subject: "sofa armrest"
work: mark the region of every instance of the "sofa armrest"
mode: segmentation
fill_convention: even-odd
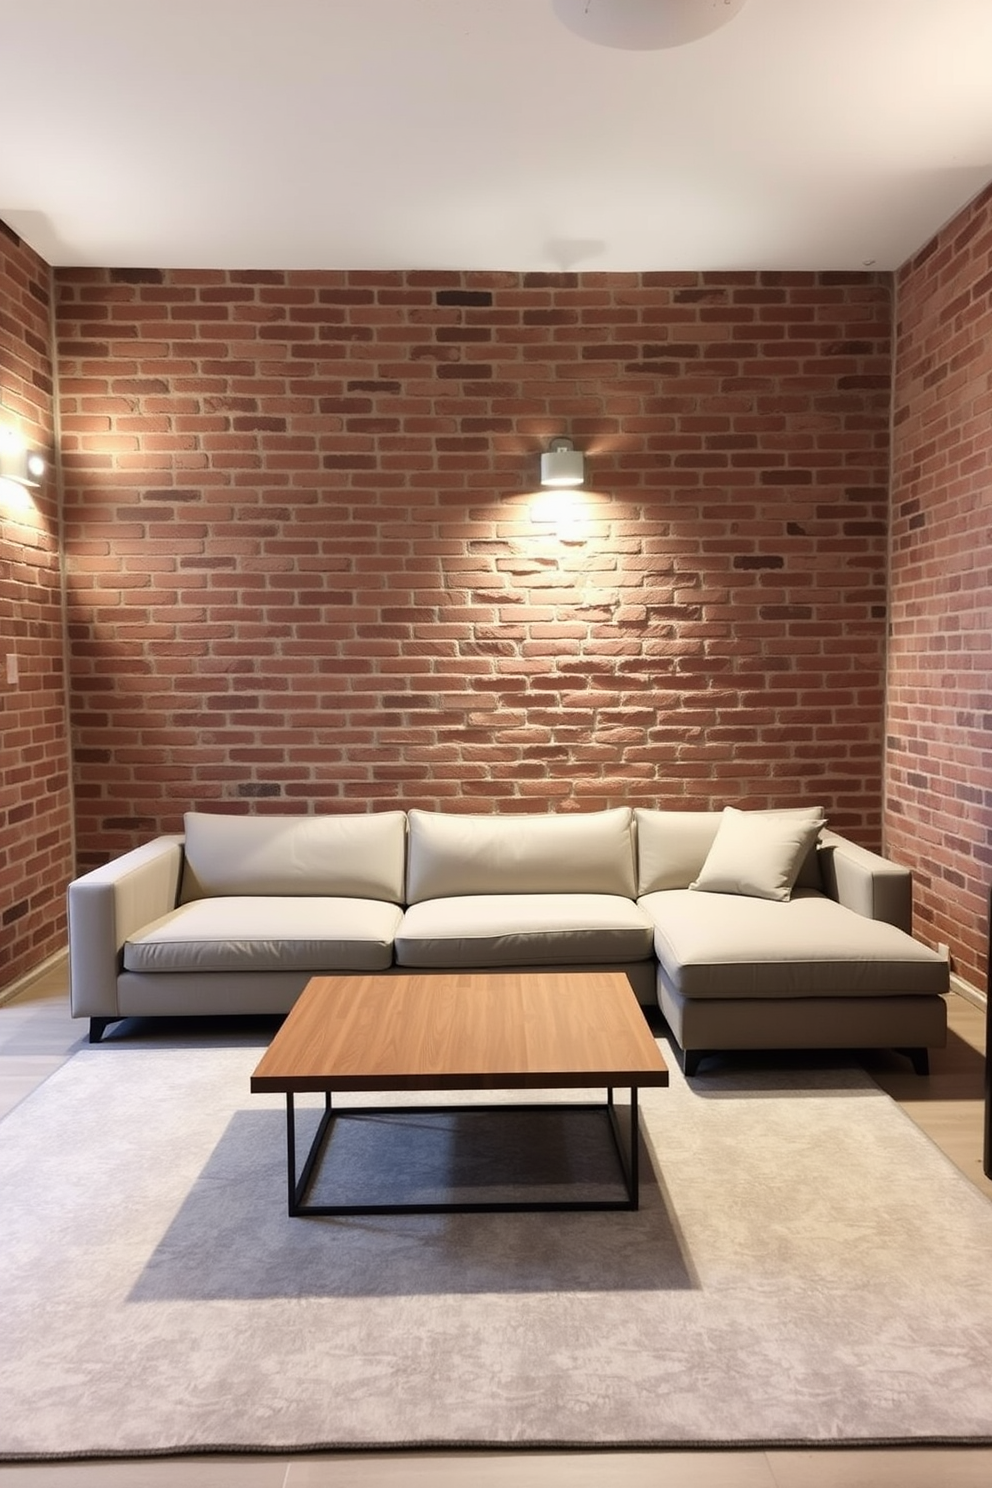
[[[864,848],[833,832],[826,830],[821,835],[818,857],[825,892],[840,904],[870,919],[886,922],[908,933],[912,934],[912,876],[910,870]]]
[[[68,887],[68,918],[70,970],[70,1002],[72,1017],[118,1018],[117,984],[125,941],[136,930],[173,909],[177,903],[183,860],[182,836],[158,838],[74,880]]]

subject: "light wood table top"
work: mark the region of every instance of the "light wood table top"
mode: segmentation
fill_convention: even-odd
[[[311,978],[251,1077],[252,1092],[419,1090],[666,1086],[669,1073],[626,976],[613,972],[436,972],[417,974],[354,975]]]

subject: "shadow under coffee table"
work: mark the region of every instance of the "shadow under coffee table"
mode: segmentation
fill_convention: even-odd
[[[286,1094],[289,1215],[637,1209],[639,1201],[638,1088],[669,1085],[668,1070],[627,979],[621,972],[507,972],[321,976],[310,980],[250,1078],[252,1093],[281,1092]],[[309,1203],[306,1196],[334,1121],[389,1113],[416,1117],[425,1112],[500,1111],[510,1113],[522,1110],[545,1112],[602,1110],[609,1125],[626,1194],[621,1198],[346,1204]],[[517,1103],[467,1106],[335,1107],[331,1096],[349,1092],[548,1090],[555,1089],[606,1089],[606,1101]],[[308,1092],[324,1093],[326,1106],[302,1167],[298,1172],[294,1095]],[[615,1088],[630,1090],[630,1117],[625,1141],[614,1098]]]

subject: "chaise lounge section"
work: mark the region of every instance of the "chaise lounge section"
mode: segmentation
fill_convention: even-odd
[[[795,829],[783,855],[778,835],[769,860],[761,855],[777,813],[735,813],[731,807],[725,813],[635,811],[639,845],[639,904],[652,917],[657,965],[657,1001],[682,1052],[685,1073],[693,1074],[707,1053],[745,1049],[894,1047],[909,1055],[918,1074],[928,1071],[928,1049],[945,1045],[948,961],[911,937],[912,887],[910,872],[824,828],[818,813],[783,813]],[[730,836],[730,849],[706,877],[721,835]]]

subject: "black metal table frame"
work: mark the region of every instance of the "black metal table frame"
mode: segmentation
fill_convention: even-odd
[[[629,1148],[625,1149],[614,1099],[614,1087],[608,1087],[606,1102],[544,1102],[516,1104],[418,1105],[332,1108],[331,1092],[325,1092],[325,1107],[301,1170],[297,1173],[296,1117],[293,1092],[286,1092],[288,1189],[288,1212],[290,1217],[451,1213],[635,1210],[639,1209],[639,1126],[638,1087],[630,1087]],[[500,1112],[556,1112],[581,1110],[606,1112],[627,1196],[620,1199],[521,1201],[485,1201],[376,1204],[312,1204],[305,1201],[318,1161],[327,1141],[334,1121],[344,1118],[396,1114],[407,1115]]]

